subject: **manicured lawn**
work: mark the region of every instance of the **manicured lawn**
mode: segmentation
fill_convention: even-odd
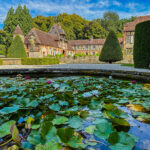
[[[134,67],[134,64],[121,64],[121,66],[125,66]]]

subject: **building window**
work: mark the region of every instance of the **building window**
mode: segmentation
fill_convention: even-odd
[[[93,45],[93,49],[97,48],[96,47],[96,45]]]
[[[85,45],[85,48],[88,49],[88,45]]]
[[[126,41],[127,44],[133,44],[134,42],[134,36],[132,32],[127,32]]]
[[[51,47],[49,50],[49,55],[51,55]]]

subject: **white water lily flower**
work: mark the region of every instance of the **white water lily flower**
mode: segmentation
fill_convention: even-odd
[[[99,95],[101,93],[97,90],[94,90],[90,92],[94,95]]]
[[[61,86],[58,84],[54,84],[53,87],[55,88],[59,88]]]
[[[96,86],[97,89],[102,89],[102,88],[101,84],[100,86]]]
[[[89,92],[85,92],[84,94],[83,92],[83,97],[91,97],[92,95],[93,94]]]
[[[109,76],[109,79],[112,79],[112,76]]]

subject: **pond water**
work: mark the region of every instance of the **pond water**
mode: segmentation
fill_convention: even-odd
[[[20,148],[42,150],[50,149],[55,150],[59,149],[68,150],[74,149],[81,150],[79,149],[94,150],[139,150],[150,150],[150,102],[150,84],[139,84],[135,81],[129,81],[112,79],[112,77],[106,78],[91,77],[87,76],[77,77],[42,78],[31,79],[29,76],[23,77],[20,75],[14,78],[0,78],[0,148],[4,149],[10,147],[16,147],[16,150]]]

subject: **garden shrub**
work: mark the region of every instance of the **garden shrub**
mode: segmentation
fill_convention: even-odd
[[[4,45],[0,45],[0,55],[5,55],[6,53],[6,46]]]
[[[74,53],[74,58],[83,57],[85,57],[87,55],[83,53],[76,53],[75,55]]]
[[[103,47],[102,51],[99,58],[100,61],[112,63],[112,62],[121,61],[123,58],[123,56],[120,44],[116,35],[114,31],[110,31],[110,32]]]
[[[4,64],[3,63],[3,60],[1,58],[0,60],[0,65]]]
[[[150,21],[146,21],[141,23],[140,23],[136,25],[135,34],[135,38],[133,54],[134,58],[134,66],[137,68],[148,68],[150,61],[150,33]]]
[[[55,58],[22,58],[21,60],[21,64],[24,65],[48,65],[59,64],[59,59]]]
[[[10,58],[23,58],[27,57],[27,55],[25,49],[24,44],[21,39],[20,36],[16,36],[13,41],[10,47],[9,46],[7,57]]]

